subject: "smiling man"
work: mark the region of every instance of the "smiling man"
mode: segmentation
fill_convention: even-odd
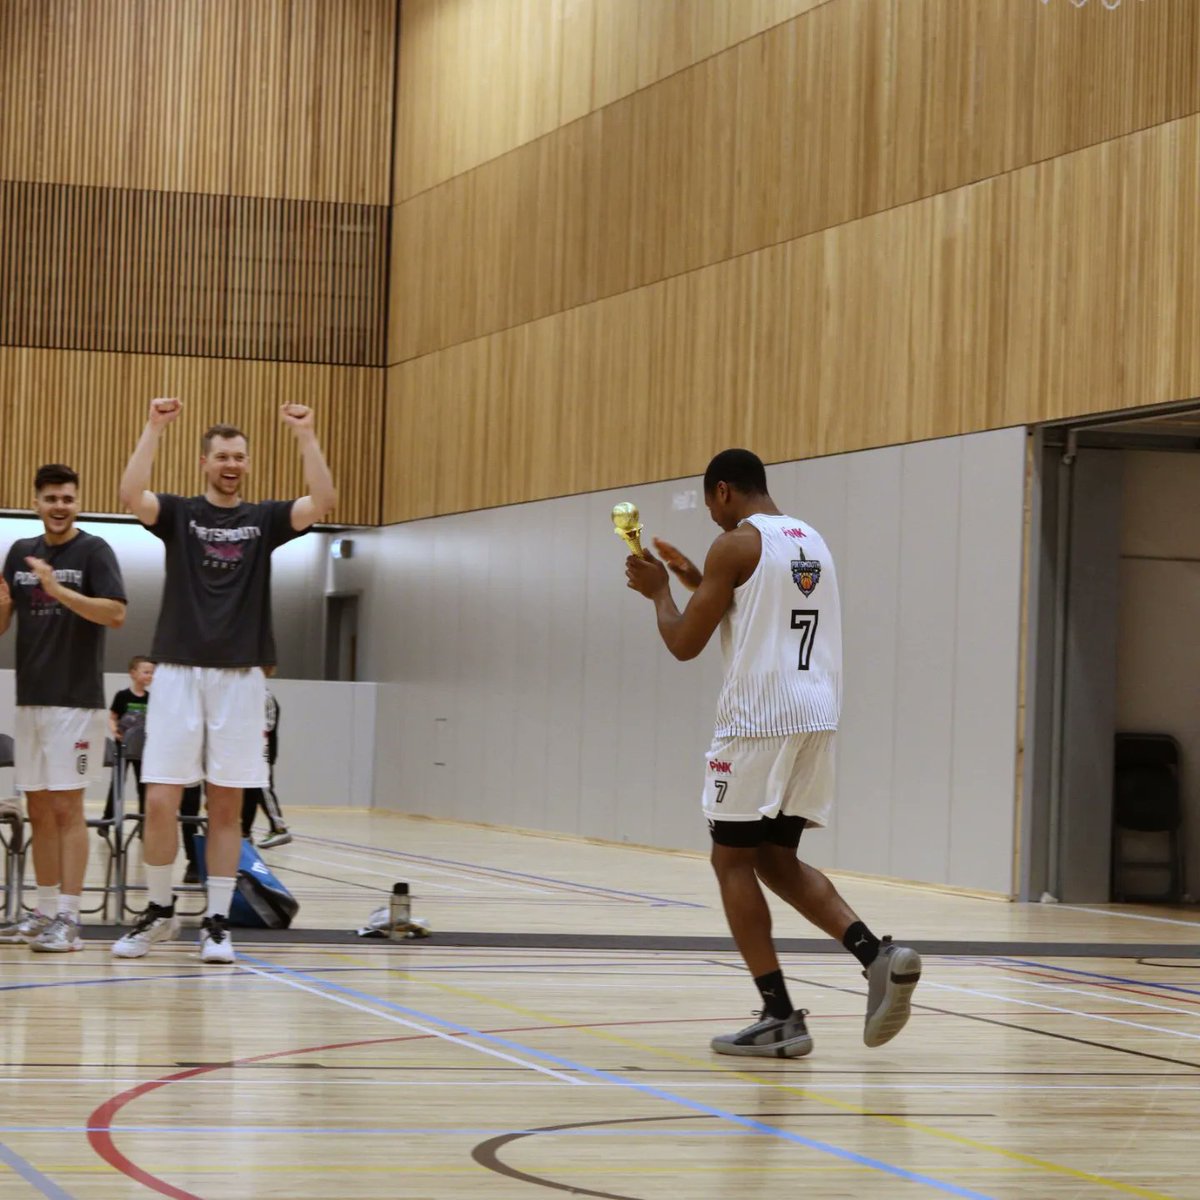
[[[171,875],[178,847],[177,819],[183,789],[207,780],[208,834],[207,838],[208,906],[201,934],[201,959],[211,963],[231,963],[236,958],[226,924],[241,849],[240,822],[243,789],[267,785],[267,766],[263,756],[264,669],[276,663],[270,604],[271,553],[304,532],[335,507],[336,491],[315,434],[312,409],[295,403],[281,406],[281,419],[296,436],[310,493],[293,501],[246,502],[240,495],[250,464],[248,438],[236,427],[215,424],[203,436],[200,463],[206,486],[203,494],[188,498],[149,490],[154,458],[164,431],[182,412],[179,399],[151,400],[148,423],[122,477],[120,499],[166,547],[166,576],[151,657],[155,660],[154,701],[148,711],[142,771],[147,786],[144,855],[149,905],[140,922],[113,945],[114,956],[143,957],[152,945],[178,935]]]
[[[704,496],[711,518],[723,531],[711,545],[702,571],[671,544],[654,541],[666,564],[693,596],[682,613],[673,602],[667,568],[651,554],[626,559],[627,585],[655,602],[658,630],[670,653],[684,661],[699,654],[719,627],[726,666],[713,743],[707,757],[702,803],[712,838],[712,861],[729,927],[762,997],[762,1018],[740,1031],[712,1039],[714,1052],[744,1056],[801,1057],[813,1049],[803,1010],[794,1010],[772,938],[772,921],[762,884],[837,941],[860,962],[869,985],[863,1039],[868,1046],[884,1045],[904,1027],[922,967],[918,953],[874,936],[824,874],[796,857],[803,830],[828,824],[834,800],[834,752],[841,705],[841,617],[837,578],[828,546],[815,528],[780,511],[768,493],[764,463],[747,449],[729,449],[713,457],[704,476]]]
[[[38,899],[34,912],[17,922],[0,927],[0,943],[27,942],[36,952],[67,952],[84,948],[79,933],[80,899],[88,857],[88,838],[83,804],[84,792],[103,764],[105,721],[102,673],[105,629],[124,624],[126,593],[114,553],[106,541],[76,528],[79,478],[70,467],[49,463],[38,470],[34,479],[35,511],[44,525],[41,535],[15,542],[8,553],[0,580],[0,635],[8,629],[15,611],[17,617],[15,783],[27,798]]]

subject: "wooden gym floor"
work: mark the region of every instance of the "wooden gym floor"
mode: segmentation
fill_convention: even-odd
[[[997,1198],[1200,1197],[1192,1141],[1200,1119],[1200,921],[1192,911],[1024,906],[850,878],[838,882],[869,925],[927,948],[915,1018],[895,1042],[872,1052],[860,1042],[865,984],[850,957],[815,939],[798,917],[778,914],[793,997],[812,1011],[813,1057],[782,1062],[712,1056],[707,1039],[752,1019],[754,987],[730,948],[704,859],[371,814],[297,811],[295,843],[265,855],[302,902],[300,926],[329,933],[239,940],[236,966],[202,968],[189,939],[133,962],[115,962],[98,936],[82,953],[54,958],[0,946],[0,1066],[6,1099],[0,1119],[0,1197],[363,1198],[462,1200],[569,1195],[647,1200],[785,1193],[815,1200],[951,1196]],[[399,878],[407,879],[436,936],[423,943],[389,943],[349,937]]]

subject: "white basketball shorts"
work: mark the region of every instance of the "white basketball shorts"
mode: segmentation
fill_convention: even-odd
[[[231,788],[264,787],[269,779],[263,752],[265,700],[265,679],[261,668],[215,668],[160,664],[155,672],[147,714],[141,781],[189,786],[204,781]]]
[[[745,738],[716,738],[707,755],[702,805],[706,818],[713,821],[751,821],[783,815],[804,817],[811,826],[827,825],[834,799],[836,731],[819,731],[777,737]]]
[[[87,788],[102,772],[107,727],[104,710],[43,706],[20,706],[16,708],[14,754],[14,786],[22,792],[39,791],[70,791]]]

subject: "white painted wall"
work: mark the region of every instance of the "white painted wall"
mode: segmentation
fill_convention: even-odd
[[[697,800],[722,667],[716,642],[693,663],[678,664],[660,644],[649,603],[624,588],[622,544],[611,531],[610,508],[619,499],[637,502],[647,528],[700,559],[716,531],[703,506],[698,478],[354,532],[356,557],[331,566],[327,587],[362,591],[361,660],[379,683],[376,800],[379,807],[669,847],[702,849],[708,842]],[[1009,893],[1012,888],[1016,730],[1025,432],[1009,430],[771,467],[768,476],[777,503],[821,529],[838,562],[845,612],[845,704],[840,750],[838,802],[831,830],[809,835],[805,852],[820,865]]]
[[[1170,733],[1180,742],[1189,886],[1194,895],[1200,882],[1200,597],[1200,455],[1127,450],[1124,455],[1124,496],[1120,546],[1120,573],[1112,588],[1120,603],[1117,681],[1117,725],[1121,731]],[[1161,876],[1147,884],[1160,887]]]
[[[322,677],[323,587],[329,534],[312,532],[276,550],[272,560],[274,609],[273,613],[281,676],[314,679]],[[109,631],[106,641],[106,670],[121,671],[132,655],[149,652],[160,604],[163,555],[162,543],[136,522],[79,521],[80,528],[106,539],[114,549],[122,570],[129,598],[126,623],[120,630]],[[0,566],[13,541],[41,533],[41,522],[34,518],[0,517]],[[15,630],[0,638],[0,669],[12,669],[15,659]]]
[[[275,773],[276,789],[285,812],[294,807],[311,806],[370,807],[374,791],[376,685],[368,683],[345,683],[276,679],[269,685],[279,700],[281,711],[279,757]],[[0,732],[14,733],[15,678],[12,670],[0,670]],[[109,699],[129,682],[126,672],[105,675],[105,695]],[[0,796],[12,795],[12,770],[0,768]],[[89,793],[89,799],[102,800],[108,791],[108,771]]]

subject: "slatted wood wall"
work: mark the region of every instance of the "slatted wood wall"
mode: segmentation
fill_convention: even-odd
[[[82,505],[89,512],[117,512],[116,490],[120,475],[144,424],[151,396],[183,397],[184,412],[165,437],[155,466],[154,487],[192,494],[203,486],[198,464],[201,432],[211,424],[228,421],[247,432],[252,464],[246,493],[252,498],[303,494],[303,479],[293,435],[280,421],[279,405],[299,401],[314,406],[318,434],[340,490],[336,521],[368,524],[377,522],[380,481],[379,438],[381,373],[376,369],[96,352],[86,353],[0,347],[0,508],[29,508],[35,467],[47,461],[66,461],[80,473]]]
[[[52,458],[80,465],[91,511],[115,511],[117,482],[152,395],[182,395],[188,416],[165,448],[155,485],[185,491],[198,486],[196,438],[202,425],[228,418],[253,434],[253,483],[263,494],[293,495],[303,486],[290,436],[279,427],[277,409],[282,400],[310,401],[343,498],[334,519],[368,523],[379,521],[381,415],[384,387],[387,258],[398,0],[0,0],[0,465],[0,505],[26,505],[31,468]]]
[[[538,96],[517,108],[537,116],[469,138],[473,93],[424,79],[424,108],[438,114],[438,150],[399,123],[390,323],[385,519],[389,521],[694,473],[724,444],[750,444],[775,461],[1187,397],[1200,392],[1193,314],[1200,309],[1196,217],[1200,122],[1200,7],[1188,0],[1084,6],[1028,0],[828,0],[707,57],[670,75],[570,122],[567,59],[532,39],[532,8],[552,27],[556,0],[525,0],[488,22],[482,8],[409,1],[402,14],[402,54],[416,54],[409,23],[440,62],[454,43],[493,96]],[[590,62],[605,61],[596,24]],[[545,127],[556,96],[560,125]]]

